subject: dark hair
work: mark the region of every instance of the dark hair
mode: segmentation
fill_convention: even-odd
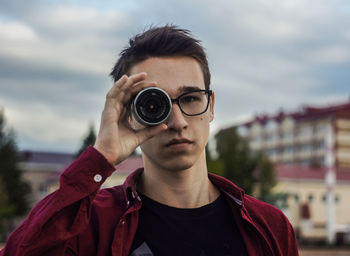
[[[209,89],[210,85],[210,73],[206,54],[199,40],[193,38],[189,30],[181,29],[176,26],[170,25],[166,25],[166,26],[150,28],[142,33],[137,35],[130,39],[129,44],[120,54],[120,57],[110,74],[113,78],[116,81],[129,72],[132,66],[150,57],[186,56],[191,57],[198,61],[202,70],[206,89]]]

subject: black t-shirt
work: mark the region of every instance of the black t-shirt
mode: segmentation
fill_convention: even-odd
[[[232,215],[232,211],[222,194],[213,202],[207,205],[198,208],[184,209],[172,207],[162,204],[140,194],[143,204],[140,211],[138,228],[133,243],[130,256],[184,256],[188,255],[193,256],[220,256],[247,255],[244,244],[236,224]]]

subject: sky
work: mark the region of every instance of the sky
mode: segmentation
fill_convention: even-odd
[[[8,127],[14,129],[19,150],[39,150],[63,152],[77,152],[91,122],[98,129],[106,93],[113,84],[109,74],[121,51],[127,44],[129,39],[151,25],[156,26],[174,24],[190,30],[195,37],[200,39],[207,52],[212,76],[211,86],[216,95],[215,118],[211,128],[211,136],[219,130],[264,113],[273,114],[281,110],[294,111],[306,105],[323,106],[347,102],[350,98],[350,1],[344,0],[218,0],[214,1],[206,0],[106,0],[102,1],[76,0],[0,0],[0,108],[4,109]]]

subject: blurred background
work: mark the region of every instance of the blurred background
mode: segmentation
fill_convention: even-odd
[[[20,222],[30,207],[57,187],[59,174],[85,147],[94,141],[106,93],[113,84],[109,74],[121,51],[127,44],[129,38],[151,26],[174,24],[192,31],[193,35],[201,40],[207,52],[212,75],[212,87],[216,95],[215,120],[212,124],[211,137],[207,150],[209,169],[232,180],[251,194],[282,209],[295,228],[303,254],[312,253],[311,248],[322,246],[332,251],[330,255],[335,255],[335,250],[346,250],[350,242],[350,3],[345,0],[328,1],[324,0],[285,0],[211,1],[205,0],[177,1],[135,0],[122,1],[42,0],[0,0],[0,227],[2,242]],[[143,164],[137,152],[118,167],[120,171],[107,180],[104,187],[121,183],[127,174]]]

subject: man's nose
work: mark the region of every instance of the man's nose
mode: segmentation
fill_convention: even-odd
[[[177,131],[181,131],[183,129],[187,128],[188,124],[186,119],[184,115],[178,105],[176,103],[172,105],[172,108],[171,113],[167,121],[167,125],[169,128]]]

